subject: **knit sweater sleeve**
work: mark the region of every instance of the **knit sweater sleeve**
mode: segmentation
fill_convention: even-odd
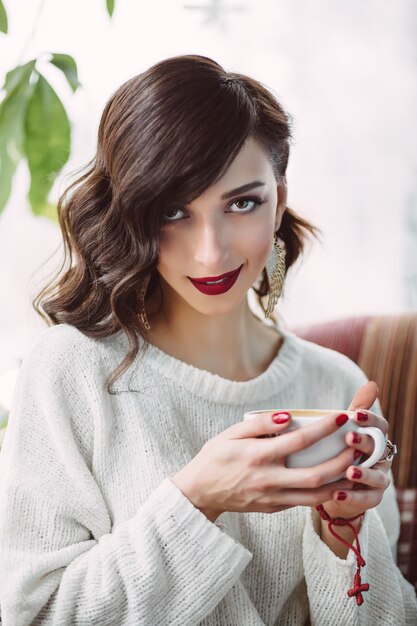
[[[85,390],[81,388],[75,403],[72,387],[78,382],[82,387],[82,377],[75,378],[77,363],[74,357],[72,364],[57,351],[51,350],[46,337],[23,361],[15,390],[9,422],[0,457],[0,600],[2,624],[6,626],[52,625],[120,626],[197,624],[214,609],[238,579],[252,557],[252,553],[205,517],[167,477],[156,487],[131,518],[112,526],[109,508],[96,480],[86,451],[96,443],[84,441],[76,424],[77,419],[88,420],[89,410],[80,400]]]
[[[355,555],[351,549],[346,559],[338,558],[320,538],[320,518],[314,509],[306,508],[306,521],[303,537],[303,558],[305,577],[310,607],[310,618],[312,626],[331,626],[334,622],[334,616],[337,611],[337,622],[347,626],[365,626],[369,624],[394,624],[398,626],[411,626],[417,624],[417,602],[414,588],[404,577],[394,561],[392,548],[398,536],[399,518],[394,488],[391,484],[384,494],[384,507],[380,506],[365,512],[359,535],[361,553],[367,563],[361,570],[361,582],[368,582],[370,586],[369,590],[363,594],[364,602],[358,607],[354,597],[347,596],[347,591],[353,587],[354,576],[357,568]],[[347,358],[343,357],[345,373],[345,390],[346,408],[359,387],[368,380],[361,369]],[[377,399],[370,410],[382,416],[380,404]]]
[[[347,596],[347,591],[353,587],[353,581],[356,570],[356,559],[354,553],[350,550],[346,559],[341,559],[334,554],[321,539],[317,531],[312,511],[308,509],[303,539],[303,559],[312,626],[325,626],[333,624],[335,612],[337,612],[337,621],[345,626],[364,626],[370,624],[394,624],[398,626],[414,626],[417,622],[417,602],[413,586],[407,582],[394,562],[384,527],[376,510],[372,509],[366,512],[359,536],[361,547],[361,553],[367,563],[361,570],[362,582],[368,582],[370,586],[369,591],[363,593],[364,601],[362,605],[357,605],[354,597]]]

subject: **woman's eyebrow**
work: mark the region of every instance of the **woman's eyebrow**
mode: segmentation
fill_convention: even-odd
[[[233,195],[247,191],[252,188],[262,186],[266,184],[265,182],[259,181],[254,181],[250,183],[249,183],[225,193],[220,197],[223,199],[227,199],[233,196]]]

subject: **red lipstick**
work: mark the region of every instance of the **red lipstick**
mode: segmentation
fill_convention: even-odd
[[[243,266],[243,263],[240,267],[232,271],[216,277],[206,277],[195,279],[188,277],[190,281],[198,290],[206,295],[219,295],[229,291],[236,281]],[[221,282],[214,282],[219,281]]]

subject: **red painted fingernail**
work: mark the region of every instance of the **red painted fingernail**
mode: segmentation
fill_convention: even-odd
[[[348,418],[349,420],[348,415],[344,414],[341,414],[337,416],[336,420],[336,424],[340,427],[347,422]]]
[[[354,432],[352,436],[352,440],[354,444],[357,444],[361,442],[361,437],[358,433]]]
[[[347,494],[345,492],[341,491],[339,492],[338,492],[337,496],[337,500],[345,500],[347,496]]]
[[[362,454],[362,452],[358,450],[355,450],[354,455],[354,460],[358,459]]]
[[[360,469],[356,468],[353,471],[352,478],[357,479],[362,477],[362,471]]]
[[[362,411],[358,411],[357,413],[357,417],[359,421],[367,421],[368,419],[368,414]]]
[[[281,424],[286,422],[290,419],[290,414],[287,412],[277,412],[272,415],[272,417],[273,421],[277,424]]]

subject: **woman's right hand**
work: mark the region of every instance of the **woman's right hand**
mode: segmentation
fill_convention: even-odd
[[[224,511],[273,513],[298,505],[315,506],[332,499],[334,491],[353,487],[353,482],[345,479],[329,484],[324,483],[345,472],[354,460],[355,446],[351,443],[337,456],[321,464],[308,468],[285,468],[285,459],[288,455],[305,448],[340,428],[336,420],[340,413],[333,413],[310,425],[288,432],[284,432],[291,422],[291,417],[279,425],[273,421],[272,414],[262,414],[252,419],[236,423],[205,443],[199,453],[171,479],[194,505],[198,508],[213,522]],[[281,436],[264,438],[267,434]]]

